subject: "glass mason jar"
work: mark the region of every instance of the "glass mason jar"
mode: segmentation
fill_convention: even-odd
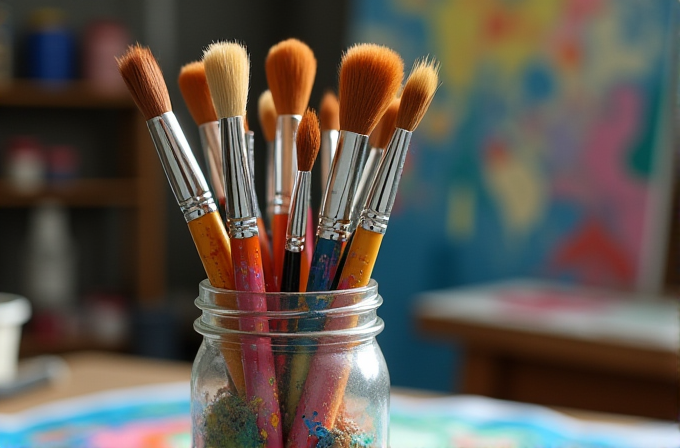
[[[285,448],[388,447],[389,375],[384,358],[375,338],[384,328],[383,321],[376,314],[382,302],[375,280],[364,288],[320,293],[256,293],[231,291],[214,288],[205,280],[199,285],[199,295],[195,302],[203,314],[194,322],[194,329],[205,337],[193,364],[191,386],[191,406],[193,447]],[[239,311],[258,308],[253,304],[267,302],[267,312]]]

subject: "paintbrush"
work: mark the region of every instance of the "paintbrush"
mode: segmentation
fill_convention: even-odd
[[[276,134],[276,129],[277,115],[271,92],[272,91],[266,90],[260,96],[258,100],[258,115],[264,139],[266,143],[266,159],[267,163],[266,172],[266,215],[269,226],[271,228],[273,217],[275,191],[274,180],[274,141]]]
[[[202,61],[197,61],[185,65],[181,68],[178,80],[179,87],[188,109],[198,128],[204,158],[211,175],[211,187],[220,205],[224,208],[224,192],[221,155],[221,149],[219,137],[219,125],[207,84],[204,67]]]
[[[419,124],[429,107],[439,83],[438,77],[439,65],[433,60],[425,58],[415,63],[404,88],[396,121],[396,128],[381,162],[365,207],[361,214],[360,220],[351,245],[348,249],[347,261],[340,276],[339,289],[348,289],[366,286],[369,282],[381,242],[386,229],[395,198],[412,133]]]
[[[321,102],[320,111],[321,149],[320,150],[320,185],[325,189],[328,179],[332,162],[337,145],[338,137],[340,128],[339,115],[339,103],[335,94],[331,91],[327,91],[324,95]]]
[[[377,171],[378,166],[385,148],[388,144],[396,126],[396,119],[400,102],[399,98],[395,97],[386,111],[369,137],[369,153],[365,163],[364,168],[355,197],[353,207],[353,216],[358,217],[363,209],[369,192]],[[333,280],[330,290],[337,290],[341,273],[347,259],[348,251],[344,249]],[[352,234],[347,242],[346,246],[350,246],[354,237],[354,232],[358,219],[353,219],[351,230]]]
[[[211,45],[203,55],[209,88],[220,123],[225,180],[227,227],[232,243],[232,257],[236,290],[254,293],[265,293],[265,287],[260,252],[259,233],[252,200],[253,196],[245,148],[246,144],[244,124],[250,72],[250,59],[244,47],[236,43],[219,42]],[[278,391],[270,339],[265,337],[250,336],[244,337],[243,364],[246,381],[246,399],[257,408],[257,426],[267,448],[282,447],[281,417],[278,400]],[[267,311],[265,294],[244,294],[236,296],[239,310],[261,312]],[[266,318],[253,318],[240,320],[240,329],[247,332],[268,333],[269,325]]]
[[[230,243],[220,216],[202,173],[197,163],[181,128],[173,112],[168,92],[161,70],[151,52],[148,48],[136,45],[128,48],[127,52],[117,60],[120,72],[135,102],[147,121],[148,128],[174,195],[183,213],[211,285],[221,288],[234,289],[234,282]],[[245,388],[240,356],[237,351],[229,351],[224,357],[235,387],[239,393],[244,393]],[[234,308],[235,304],[221,302],[222,306]]]
[[[415,63],[404,88],[397,117],[396,128],[379,165],[378,171],[351,245],[348,249],[349,254],[340,279],[340,289],[359,288],[368,284],[395,199],[411,136],[429,107],[438,86],[438,64],[431,60],[423,59]],[[328,366],[328,359],[321,352],[313,358],[297,409],[293,427],[287,442],[287,447],[313,447],[317,438],[310,434],[304,423],[304,416],[319,414],[316,420],[327,430],[332,430],[343,399],[346,385],[349,378],[351,362],[347,359]],[[356,316],[339,324],[326,324],[324,331],[338,330],[356,326]],[[332,307],[348,305],[332,303]]]
[[[307,107],[316,72],[317,62],[311,49],[304,43],[296,39],[287,39],[270,48],[265,64],[266,76],[278,116],[274,147],[275,175],[274,217],[272,221],[272,244],[276,285],[280,287],[280,277],[282,273],[288,215],[293,184],[297,169],[295,149],[295,134],[303,113]]]
[[[309,203],[311,187],[311,173],[320,145],[320,134],[318,118],[313,110],[309,109],[303,116],[298,129],[296,139],[298,170],[294,184],[288,222],[281,290],[283,292],[300,292],[300,270],[302,251],[307,244],[306,235]]]
[[[306,290],[309,292],[329,290],[345,243],[350,238],[353,216],[352,207],[368,149],[369,135],[375,127],[399,89],[403,75],[403,62],[397,53],[385,47],[373,44],[361,44],[350,48],[345,54],[341,63],[339,88],[340,96],[340,134],[320,212],[315,249]]]

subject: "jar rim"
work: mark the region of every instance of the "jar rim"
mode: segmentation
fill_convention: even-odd
[[[215,294],[228,294],[226,295],[236,294],[248,296],[249,295],[266,296],[264,297],[281,296],[288,297],[317,295],[318,296],[337,296],[369,293],[374,290],[377,294],[378,282],[374,279],[370,279],[368,285],[356,288],[340,290],[309,292],[263,292],[239,291],[224,289],[212,286],[207,278],[199,282],[199,297],[202,290]]]

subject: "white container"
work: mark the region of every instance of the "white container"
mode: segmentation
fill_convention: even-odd
[[[0,384],[5,384],[14,380],[16,374],[19,348],[21,333],[21,327],[29,318],[31,314],[31,307],[29,301],[24,297],[12,294],[4,293],[0,293]]]

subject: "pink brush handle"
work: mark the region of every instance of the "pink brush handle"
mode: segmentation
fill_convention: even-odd
[[[249,402],[258,405],[257,420],[258,428],[267,448],[283,448],[282,427],[273,355],[270,338],[257,336],[244,336],[242,346],[242,355],[246,386],[246,396]],[[265,292],[265,284],[258,236],[242,239],[233,238],[231,242],[235,284],[238,291]],[[267,311],[265,294],[238,295],[237,304],[240,311]],[[239,325],[242,331],[267,333],[270,329],[267,320],[263,318],[242,318]]]

